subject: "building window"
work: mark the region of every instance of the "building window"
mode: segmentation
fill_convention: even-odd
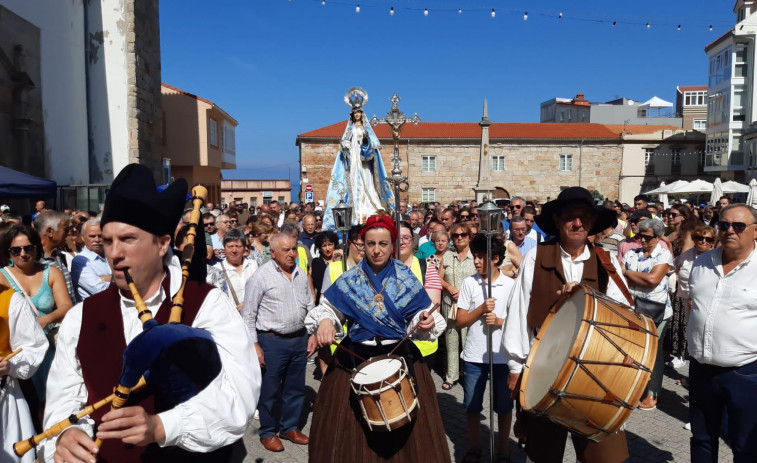
[[[434,202],[436,201],[435,192],[435,188],[423,188],[422,191],[422,202],[431,203],[429,202]]]
[[[208,120],[208,129],[209,145],[218,147],[218,123],[214,119],[210,118]]]
[[[688,91],[684,93],[684,106],[702,106],[706,105],[706,91]]]
[[[696,130],[706,130],[706,119],[695,119],[693,122],[693,129]]]
[[[675,167],[675,166],[679,166],[680,168],[681,162],[681,154],[680,149],[672,149],[672,154],[671,152],[672,157],[672,161],[671,165]]]
[[[436,170],[436,156],[422,156],[422,171],[425,172],[435,172]]]
[[[283,196],[278,196],[278,201],[281,205],[282,204],[285,202],[285,197]]]
[[[235,152],[235,132],[234,127],[228,124],[224,123],[223,126],[223,151],[232,153]]]
[[[705,153],[704,151],[700,151],[699,153],[698,151],[698,166],[703,167],[705,164]]]
[[[648,148],[646,149],[645,150],[645,167],[647,167],[653,164],[654,149]]]
[[[559,171],[571,171],[572,169],[572,154],[560,154],[559,165]]]
[[[505,156],[503,155],[494,155],[496,156],[492,156],[492,171],[501,172],[505,170]]]

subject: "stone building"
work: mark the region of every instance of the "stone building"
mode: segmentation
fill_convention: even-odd
[[[0,163],[30,174],[55,180],[61,187],[59,207],[77,207],[96,211],[103,200],[107,186],[125,165],[136,162],[148,165],[155,172],[156,180],[162,181],[159,8],[157,0],[71,0],[62,2],[42,0],[0,0],[0,54],[9,59],[0,59],[0,82],[12,82],[12,85],[0,85]]]
[[[703,138],[673,126],[642,126],[580,123],[493,123],[488,120],[485,106],[482,122],[458,122],[446,123],[422,122],[416,125],[407,124],[402,131],[400,155],[403,174],[408,177],[409,191],[401,196],[412,202],[438,201],[443,204],[458,200],[480,200],[484,197],[505,198],[515,195],[542,201],[557,196],[562,189],[577,185],[593,190],[608,198],[629,202],[646,186],[664,180],[666,171],[648,172],[645,167],[645,155],[666,154],[668,149],[678,149],[680,154],[703,150]],[[331,172],[346,121],[299,134],[296,143],[300,151],[301,185],[313,184],[314,200],[324,200]],[[392,140],[387,126],[380,125],[374,129],[382,145],[382,157],[388,172],[392,167]],[[670,139],[688,134],[682,140]]]
[[[280,203],[287,203],[291,201],[291,183],[289,179],[273,179],[267,180],[245,179],[237,180],[222,180],[221,185],[222,193],[221,204],[229,204],[233,201],[240,201],[249,205],[247,207],[255,207],[265,204],[270,204],[274,199]]]

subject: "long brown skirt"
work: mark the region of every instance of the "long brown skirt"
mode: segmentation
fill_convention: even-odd
[[[421,461],[438,462],[451,462],[433,380],[428,369],[417,350],[411,342],[405,342],[401,349],[406,347],[404,356],[414,373],[420,408],[414,421],[396,430],[389,432],[370,431],[365,423],[356,398],[350,387],[350,377],[357,362],[342,350],[338,350],[320,386],[315,404],[310,431],[309,462],[409,462],[416,463]],[[388,353],[393,346],[383,347],[368,347],[345,340],[343,344],[363,357],[367,358]]]

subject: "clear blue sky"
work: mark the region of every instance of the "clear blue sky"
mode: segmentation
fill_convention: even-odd
[[[295,195],[298,191],[298,150],[294,143],[298,134],[346,119],[349,111],[342,98],[348,87],[361,86],[370,94],[365,113],[381,117],[391,108],[387,99],[395,92],[402,98],[400,109],[411,116],[416,111],[424,121],[480,121],[483,99],[488,99],[490,119],[496,122],[538,122],[540,102],[555,97],[572,97],[581,91],[590,101],[606,101],[620,96],[644,101],[655,95],[674,102],[676,85],[707,85],[708,60],[703,47],[735,25],[734,0],[647,0],[623,1],[591,0],[544,0],[537,2],[502,0],[357,0],[353,2],[321,0],[184,0],[160,2],[162,81],[215,102],[240,122],[236,132],[237,171],[224,171],[224,178],[286,178],[291,174]]]

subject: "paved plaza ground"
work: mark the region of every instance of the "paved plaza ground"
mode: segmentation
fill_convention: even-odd
[[[626,430],[632,462],[690,462],[689,442],[690,432],[682,427],[688,419],[688,390],[677,381],[688,376],[688,366],[678,370],[666,367],[659,409],[651,411],[636,410],[626,424]],[[467,450],[466,422],[462,406],[463,390],[459,384],[449,391],[441,390],[442,379],[433,372],[445,430],[449,449],[454,461],[460,461]],[[262,446],[257,435],[258,421],[253,421],[245,437],[247,456],[244,463],[275,462],[307,462],[307,446],[299,446],[283,440],[285,451],[277,453],[268,452]],[[307,387],[307,396],[302,418],[304,433],[309,434],[310,420],[316,393],[320,383],[313,375],[315,366],[308,364]],[[489,446],[488,393],[487,389],[481,423],[484,455],[488,455]],[[732,453],[721,440],[720,462],[733,462]],[[515,448],[515,441],[511,438],[513,449],[513,462],[526,462],[524,451]],[[564,462],[576,462],[569,438]]]

